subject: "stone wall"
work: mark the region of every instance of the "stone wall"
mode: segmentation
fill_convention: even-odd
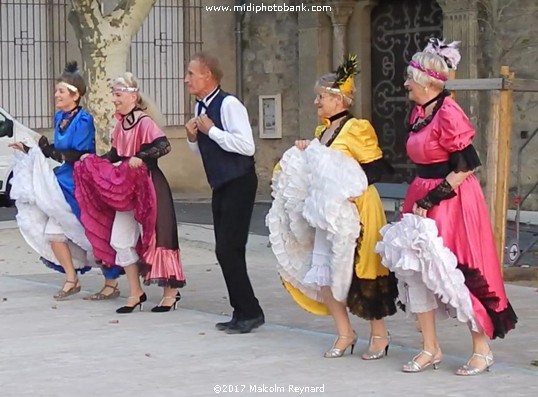
[[[495,8],[490,5],[495,2],[484,0],[478,0],[481,51],[479,51],[478,64],[480,77],[499,76],[500,65],[508,65],[517,78],[538,80],[538,70],[536,66],[538,59],[538,5],[534,0],[516,0],[510,3],[510,7],[503,8],[505,1]],[[529,135],[538,128],[538,93],[514,93],[513,100],[512,146],[511,177],[510,182],[511,196],[516,195],[517,165],[519,148],[526,142],[524,130]],[[535,154],[538,150],[538,135],[529,144],[523,152],[521,157],[522,165],[521,173],[522,193],[526,194],[529,190],[538,180],[538,158]],[[487,96],[482,96],[481,107],[480,111],[482,128],[488,120],[489,102]],[[523,209],[538,211],[538,190],[524,202]]]
[[[241,26],[242,92],[237,92],[236,43],[237,29],[235,12],[208,12],[204,7],[214,5],[234,6],[235,0],[205,0],[202,6],[203,49],[218,56],[224,70],[223,88],[241,97],[248,110],[257,147],[256,156],[258,173],[260,178],[259,193],[269,193],[272,168],[284,151],[292,145],[295,139],[311,137],[317,121],[313,100],[313,85],[316,78],[332,69],[335,47],[333,23],[340,16],[319,12],[245,12]],[[534,0],[515,0],[499,14],[506,2],[496,1],[502,5],[488,15],[484,6],[494,2],[490,0],[437,0],[443,9],[445,34],[448,39],[463,40],[463,60],[457,77],[466,78],[497,76],[501,64],[510,66],[518,78],[538,79],[537,63],[538,59],[538,6]],[[335,7],[355,7],[348,21],[346,45],[349,51],[359,54],[362,72],[358,80],[358,92],[354,112],[357,116],[369,118],[371,105],[370,88],[368,79],[370,67],[375,67],[368,63],[370,42],[369,13],[377,0],[340,1],[318,0],[303,0],[305,4],[329,4]],[[177,126],[166,129],[174,151],[160,162],[170,182],[172,189],[179,192],[205,194],[209,193],[201,161],[189,152],[183,127]],[[522,145],[521,131],[533,132],[538,126],[538,94],[514,94],[511,189],[515,190],[518,147]],[[259,95],[282,94],[282,139],[259,139]],[[477,129],[477,147],[483,154],[487,146],[486,135],[489,107],[488,94],[462,93],[456,97],[468,112]],[[537,180],[538,157],[534,156],[538,149],[538,136],[524,151],[522,179],[525,193]],[[69,26],[69,58],[80,59],[78,47]],[[538,194],[533,194],[525,205],[526,209],[538,210]],[[273,0],[278,5],[298,3],[293,1]]]
[[[311,90],[313,86],[307,87],[300,87],[298,83],[298,35],[297,12],[268,12],[246,12],[243,23],[243,99],[249,113],[257,147],[255,156],[257,165],[257,171],[260,179],[258,193],[267,194],[270,190],[270,181],[273,167],[278,161],[284,151],[290,147],[299,135],[300,124],[298,118],[299,109],[298,92],[303,89]],[[281,94],[282,102],[282,139],[259,139],[259,96]],[[279,6],[286,1],[272,1]]]

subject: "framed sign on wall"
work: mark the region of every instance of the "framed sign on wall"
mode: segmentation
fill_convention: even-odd
[[[277,139],[282,138],[282,117],[281,94],[274,95],[259,95],[259,137],[262,139]]]

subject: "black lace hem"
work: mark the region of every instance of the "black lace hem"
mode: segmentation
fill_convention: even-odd
[[[186,286],[186,280],[179,280],[173,276],[168,278],[159,278],[145,279],[151,270],[151,266],[143,261],[139,261],[137,265],[138,265],[139,272],[140,276],[144,277],[144,282],[143,280],[144,285],[157,285],[164,288],[182,288]]]
[[[144,280],[144,285],[158,285],[159,287],[168,288],[182,288],[186,286],[186,281],[184,280],[178,280],[175,278],[170,278],[166,279],[164,278],[160,278],[158,279]]]
[[[464,172],[473,171],[478,168],[481,164],[478,154],[472,144],[463,149],[452,153],[450,153],[449,161],[451,170],[457,173],[460,172]]]
[[[394,175],[395,171],[391,164],[384,158],[380,158],[382,159],[375,160],[369,163],[362,163],[360,164],[366,174],[369,185],[379,182],[384,175]]]
[[[372,280],[368,279],[361,279],[354,275],[352,281],[347,300],[347,305],[351,313],[366,320],[378,320],[396,313],[396,300],[398,296],[397,280],[393,272],[386,276],[382,276]]]
[[[518,319],[509,302],[507,307],[501,311],[498,310],[500,300],[490,288],[484,276],[476,269],[470,269],[466,264],[458,264],[458,269],[460,269],[464,275],[465,279],[465,284],[469,290],[480,302],[483,305],[492,321],[494,327],[492,339],[498,338],[503,338],[510,330],[514,329]]]

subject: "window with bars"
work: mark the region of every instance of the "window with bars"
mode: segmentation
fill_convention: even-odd
[[[193,54],[201,49],[201,0],[157,0],[154,7],[133,39],[129,60],[130,70],[138,79],[141,86],[141,90],[153,100],[165,118],[166,125],[184,125],[191,112],[189,96],[184,87],[184,79],[186,63]]]
[[[32,128],[50,128],[53,122],[52,117],[55,110],[52,90],[57,73],[65,67],[67,47],[66,30],[66,16],[67,4],[65,0],[0,0],[0,105],[21,122]]]
[[[65,66],[68,42],[76,42],[76,38],[69,35],[67,28],[68,5],[66,0],[0,0],[0,105],[21,122],[31,128],[52,128],[54,108],[53,92],[55,79]],[[191,111],[189,97],[184,86],[185,66],[192,54],[201,49],[201,0],[158,0],[133,40],[127,67],[139,78],[142,91],[154,101],[164,116],[167,125],[183,125]]]

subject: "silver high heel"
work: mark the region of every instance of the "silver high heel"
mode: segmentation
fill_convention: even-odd
[[[439,348],[436,353],[432,353],[425,350],[423,350],[418,354],[410,361],[402,366],[402,371],[408,373],[416,373],[421,372],[427,368],[431,365],[435,371],[438,369],[442,359],[442,355],[440,358],[435,358],[442,354]],[[425,355],[431,358],[429,361],[422,365],[419,364],[416,360],[420,355]]]
[[[482,374],[486,371],[490,372],[490,368],[494,363],[493,356],[491,350],[485,355],[477,353],[473,353],[471,357],[466,364],[461,367],[456,371],[456,375],[465,376],[470,376]],[[470,365],[470,361],[474,358],[472,357],[477,357],[482,359],[486,364],[486,366],[482,368],[474,367]]]
[[[342,335],[338,335],[334,343],[332,348],[324,353],[324,357],[327,358],[338,358],[343,356],[348,347],[351,347],[350,352],[350,354],[353,354],[354,348],[358,338],[354,330],[353,332],[353,336]],[[342,349],[338,348],[335,347],[337,342],[340,340],[338,339],[351,339],[352,341],[350,345],[346,346],[346,348]]]
[[[391,340],[391,337],[389,332],[387,330],[387,335],[385,336],[380,336],[372,335],[370,338],[369,349],[360,357],[364,360],[375,360],[383,358],[383,357],[388,355],[388,351]],[[387,344],[384,349],[381,350],[377,352],[370,351],[370,347],[375,339],[385,339],[387,340]]]

